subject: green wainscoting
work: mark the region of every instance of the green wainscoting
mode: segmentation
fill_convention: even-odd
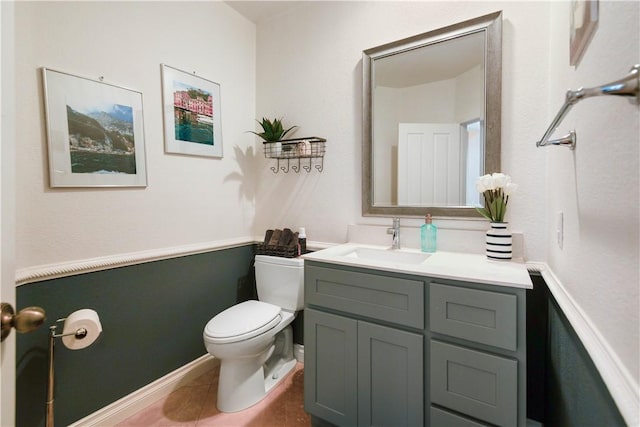
[[[543,278],[535,272],[531,276],[535,288],[528,292],[527,306],[528,361],[528,418],[541,422],[546,427],[607,427],[624,426],[625,422],[592,360],[581,341],[549,290]]]
[[[545,413],[545,426],[558,427],[606,427],[626,426],[625,422],[593,362],[580,340],[555,301],[550,296],[549,307],[549,330],[547,350],[548,354],[547,365],[547,375]]]
[[[70,424],[104,407],[205,354],[202,333],[205,324],[216,314],[251,295],[253,291],[253,245],[110,269],[22,285],[17,288],[17,307],[36,305],[45,308],[48,316],[44,326],[30,334],[19,334],[17,338],[17,427],[45,426],[45,405],[47,389],[47,354],[49,335],[48,329],[56,320],[82,308],[91,308],[98,312],[103,328],[103,335],[90,348],[74,351],[68,350],[57,338],[55,364],[56,383],[55,396],[55,425],[61,426]]]

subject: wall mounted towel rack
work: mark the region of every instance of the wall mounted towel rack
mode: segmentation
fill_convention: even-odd
[[[574,91],[570,90],[566,93],[565,102],[555,117],[553,121],[541,139],[536,144],[537,147],[549,146],[551,145],[567,147],[572,150],[575,149],[577,137],[575,131],[571,131],[566,135],[557,139],[549,140],[549,138],[559,125],[574,104],[583,99],[595,96],[606,95],[616,95],[629,97],[631,103],[636,104],[640,104],[640,77],[639,73],[640,69],[640,64],[636,64],[631,68],[630,72],[626,77],[608,84],[592,88],[580,88]]]

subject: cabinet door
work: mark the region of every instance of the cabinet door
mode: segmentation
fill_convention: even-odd
[[[424,424],[423,409],[424,405],[423,392],[423,339],[422,335],[358,321],[358,426],[416,426]]]
[[[305,410],[311,414],[339,426],[356,426],[357,419],[357,321],[307,308],[304,314],[305,360],[304,393]]]

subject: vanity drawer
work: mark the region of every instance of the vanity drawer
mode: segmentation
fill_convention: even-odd
[[[488,427],[488,424],[481,423],[448,411],[432,406],[430,409],[430,427]]]
[[[430,327],[431,331],[513,351],[517,350],[517,295],[432,283],[430,287]]]
[[[430,366],[431,376],[430,387],[432,403],[445,407],[484,421],[501,426],[514,426],[518,424],[517,410],[518,406],[518,361],[437,341],[431,340],[431,359]]]
[[[321,267],[305,264],[305,303],[338,310],[348,313],[354,314],[420,329],[424,328],[424,281],[414,280]]]

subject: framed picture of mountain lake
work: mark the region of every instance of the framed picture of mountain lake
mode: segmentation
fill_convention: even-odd
[[[222,158],[222,143],[220,85],[196,75],[162,64],[161,68],[163,91],[163,104],[165,143],[165,152],[208,157]]]
[[[107,187],[122,186],[145,187],[147,183],[142,97],[140,92],[91,79],[43,68],[43,78],[51,187]]]

